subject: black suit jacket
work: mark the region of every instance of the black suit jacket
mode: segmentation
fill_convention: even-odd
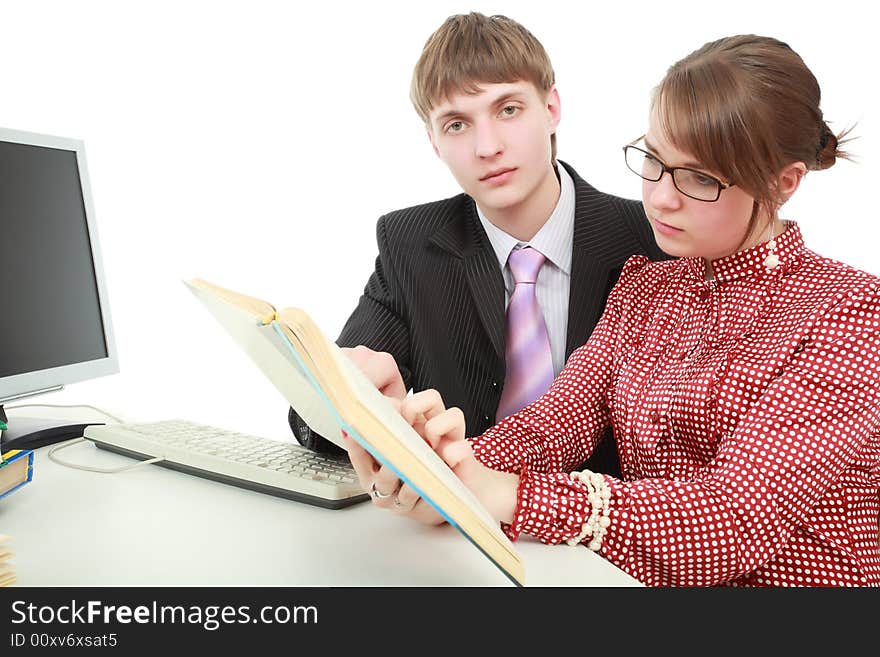
[[[392,353],[399,367],[406,386],[417,391],[430,388],[438,389],[447,407],[457,406],[465,413],[468,435],[478,435],[493,425],[505,378],[505,302],[503,277],[496,255],[479,220],[473,198],[463,194],[448,199],[392,212],[380,218],[376,229],[379,251],[374,271],[357,306],[336,342],[341,346],[365,345],[374,350]],[[587,340],[602,312],[609,292],[616,281],[625,260],[636,253],[655,259],[667,258],[657,247],[640,202],[602,194],[583,180],[569,165],[562,163],[575,180],[575,210],[566,358]],[[617,455],[610,432],[585,467],[619,476]],[[325,449],[330,445],[311,434],[292,410],[289,417],[293,431],[303,444]]]

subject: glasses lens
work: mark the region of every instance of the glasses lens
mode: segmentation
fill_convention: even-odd
[[[647,153],[635,147],[629,146],[625,149],[626,161],[628,168],[638,175],[648,180],[655,181],[659,180],[662,174],[662,167],[658,161]]]
[[[674,182],[676,187],[683,193],[695,199],[707,201],[714,201],[718,199],[721,190],[719,182],[715,179],[711,177],[696,171],[685,169],[678,169],[674,171]]]

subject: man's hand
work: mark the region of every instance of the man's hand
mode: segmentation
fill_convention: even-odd
[[[394,357],[388,352],[376,352],[362,345],[351,348],[343,347],[342,350],[377,388],[384,396],[400,400],[405,397],[407,391]]]
[[[397,514],[407,516],[427,525],[438,525],[444,522],[443,517],[431,506],[420,497],[417,492],[399,480],[391,469],[376,462],[370,453],[344,432],[343,439],[351,462],[358,476],[362,488],[370,494],[373,504],[378,507],[390,510]]]

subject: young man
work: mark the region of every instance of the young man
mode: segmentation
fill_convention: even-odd
[[[411,97],[436,154],[448,166],[464,193],[448,199],[393,212],[379,218],[377,229],[379,252],[374,271],[359,302],[337,341],[340,346],[358,348],[347,352],[385,393],[401,396],[409,389],[437,388],[448,407],[457,406],[465,413],[468,435],[477,435],[544,392],[571,352],[588,340],[625,260],[634,253],[662,259],[640,203],[603,194],[582,180],[570,165],[556,161],[555,135],[561,111],[552,66],[541,44],[524,27],[505,17],[473,13],[450,17],[429,39],[414,70]],[[589,463],[592,470],[620,474],[611,433]],[[309,430],[291,408],[290,425],[301,443],[324,452],[338,448]],[[519,264],[522,255],[530,264]]]

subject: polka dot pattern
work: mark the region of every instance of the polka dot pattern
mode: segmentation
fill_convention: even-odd
[[[715,279],[705,282],[703,261],[690,259],[653,263],[638,255],[627,262],[591,340],[573,354],[547,394],[472,441],[476,455],[487,466],[521,475],[513,523],[503,528],[513,540],[524,531],[551,545],[578,535],[591,510],[584,486],[566,475],[590,455],[608,422],[612,424],[618,444],[623,479],[605,477],[611,488],[610,523],[600,554],[647,585],[663,586],[880,586],[878,531],[880,495],[880,279],[806,250],[799,227],[791,222],[775,244],[781,264],[771,271],[762,265],[769,250],[766,243],[712,263]]]

